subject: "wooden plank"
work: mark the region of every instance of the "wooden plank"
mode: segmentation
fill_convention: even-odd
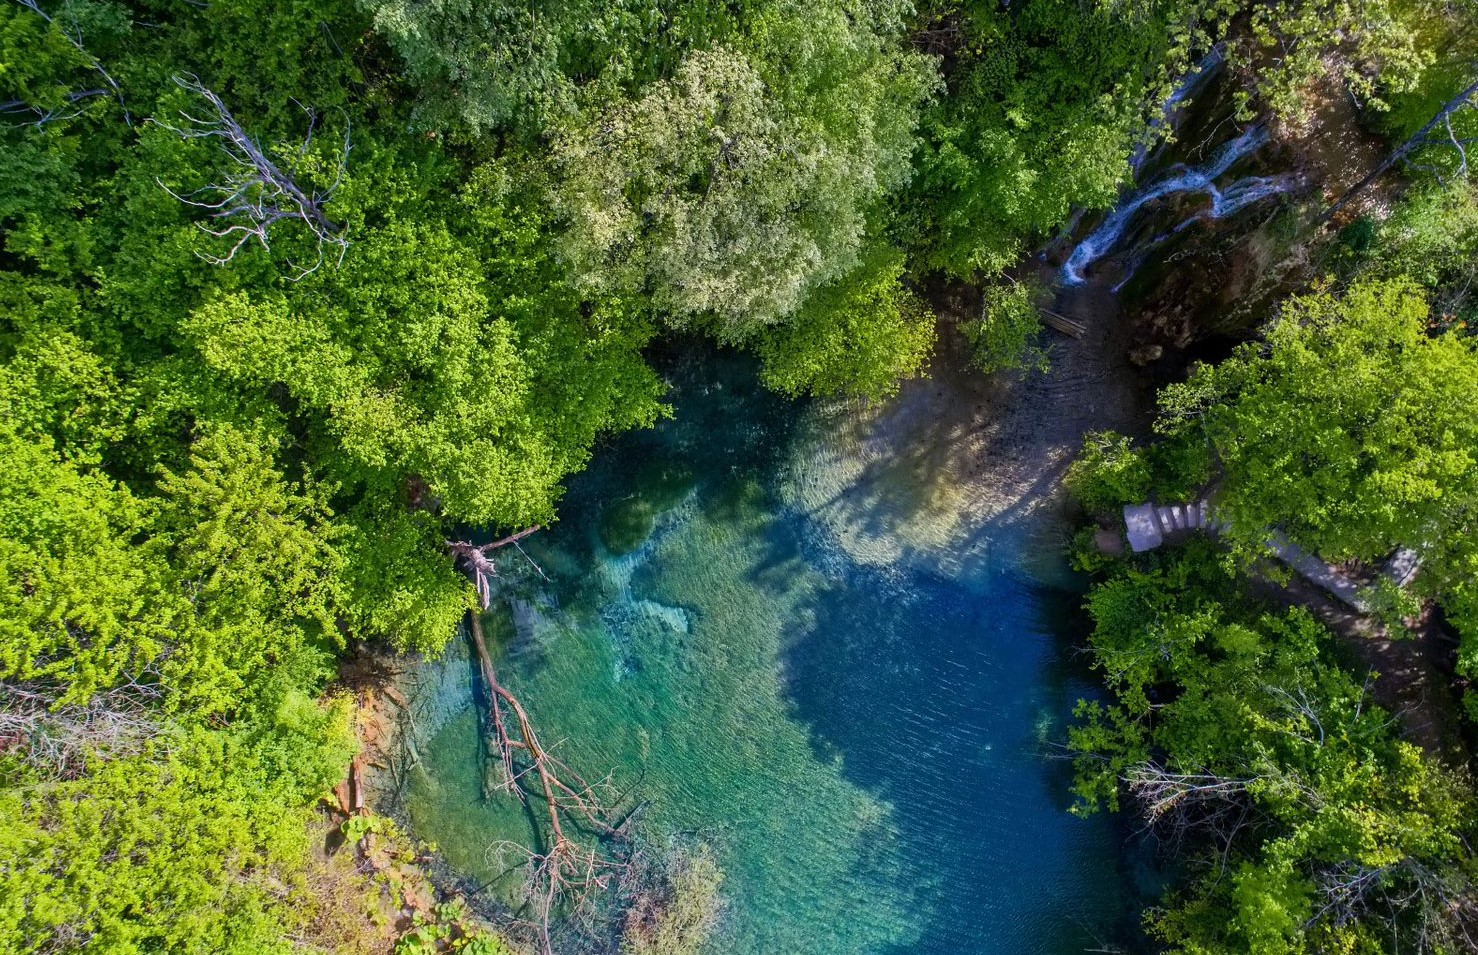
[[[1081,338],[1087,331],[1086,325],[1082,323],[1049,309],[1043,308],[1039,310],[1042,322],[1051,328],[1075,338]]]

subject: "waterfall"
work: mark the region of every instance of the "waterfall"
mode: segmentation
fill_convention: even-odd
[[[1161,132],[1167,127],[1173,132],[1178,128],[1182,115],[1181,106],[1215,74],[1224,61],[1221,45],[1216,45],[1211,48],[1195,67],[1181,77],[1161,106],[1159,115],[1150,121],[1141,140],[1134,148],[1129,159],[1130,179],[1137,178]],[[1061,225],[1053,239],[1052,244],[1067,240],[1076,229],[1084,214],[1084,209],[1079,207],[1074,209],[1068,220]],[[1039,256],[1045,259],[1047,254],[1044,249]]]
[[[1085,283],[1084,270],[1110,252],[1141,208],[1150,203],[1169,196],[1186,193],[1202,193],[1212,200],[1210,208],[1199,211],[1167,233],[1156,237],[1152,245],[1182,230],[1197,221],[1220,219],[1268,196],[1290,191],[1297,182],[1292,176],[1247,177],[1220,189],[1214,182],[1235,164],[1261,147],[1269,139],[1265,126],[1257,123],[1220,148],[1209,161],[1198,167],[1175,165],[1162,177],[1122,201],[1094,231],[1077,245],[1059,272],[1065,286]]]
[[[1218,45],[1212,47],[1192,71],[1183,76],[1162,105],[1160,115],[1149,124],[1144,139],[1136,148],[1130,159],[1131,175],[1137,176],[1149,154],[1149,148],[1163,128],[1168,126],[1173,130],[1178,124],[1181,105],[1192,95],[1200,89],[1217,70],[1223,62],[1222,48]]]

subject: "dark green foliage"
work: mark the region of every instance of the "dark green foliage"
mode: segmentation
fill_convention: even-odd
[[[1453,81],[1454,58],[1429,59],[1414,36],[1461,38],[1453,12],[1432,2],[1040,1],[931,4],[919,12],[900,0],[505,2],[52,0],[0,6],[0,668],[0,707],[30,724],[0,745],[0,946],[9,951],[261,952],[314,944],[302,889],[308,808],[350,758],[344,703],[323,699],[336,654],[354,640],[435,653],[474,599],[444,548],[464,528],[514,529],[555,519],[562,486],[603,435],[656,421],[664,387],[642,353],[665,328],[689,328],[756,353],[766,385],[790,395],[885,396],[928,363],[936,322],[916,292],[926,271],[996,275],[1078,208],[1110,205],[1175,76],[1232,24],[1233,59],[1260,100],[1296,116],[1305,83],[1328,56],[1358,94],[1394,102],[1393,130]],[[1190,494],[1206,481],[1214,449],[1238,523],[1280,522],[1322,548],[1366,557],[1403,540],[1431,548],[1424,577],[1463,627],[1478,627],[1478,556],[1463,523],[1472,498],[1472,345],[1457,336],[1467,316],[1474,235],[1472,191],[1427,190],[1375,230],[1375,253],[1350,266],[1413,276],[1439,303],[1432,330],[1414,288],[1396,281],[1297,302],[1266,356],[1246,352],[1166,399],[1180,434],[1143,453],[1118,436],[1096,435],[1068,480],[1088,508],[1107,511],[1156,489]],[[1250,617],[1222,602],[1184,608],[1153,575],[1102,591],[1098,648],[1125,702],[1089,715],[1078,742],[1124,762],[1159,747],[1190,754],[1217,726],[1182,696],[1176,718],[1150,727],[1141,705],[1211,658],[1233,767],[1261,758],[1305,775],[1333,805],[1359,797],[1375,808],[1377,829],[1320,830],[1290,807],[1278,822],[1305,842],[1244,854],[1245,871],[1160,921],[1165,938],[1202,945],[1226,896],[1294,911],[1312,865],[1346,854],[1439,860],[1450,854],[1453,806],[1432,796],[1434,776],[1358,718],[1325,762],[1272,746],[1276,701],[1253,681],[1250,660],[1349,709],[1349,681],[1319,659],[1307,620]],[[260,154],[304,193],[345,253],[318,261],[313,222],[288,215],[231,252],[247,214],[200,206],[248,169],[216,138],[191,138],[217,117],[193,81],[216,94]],[[985,369],[1037,367],[1032,287],[994,287],[969,334]],[[611,550],[634,548],[688,488],[679,465],[655,495],[612,504],[601,529]],[[694,865],[691,910],[676,915],[684,940],[705,932],[713,879]],[[1430,818],[1392,834],[1392,786]],[[1147,608],[1156,614],[1155,658],[1140,653]],[[1112,779],[1085,777],[1085,791],[1112,796]]]
[[[958,276],[996,275],[1015,262],[1027,239],[1043,235],[1065,221],[1072,207],[1107,208],[1129,174],[1129,156],[1146,131],[1147,111],[1168,92],[1169,77],[1188,65],[1187,35],[1174,27],[1193,4],[1085,4],[1070,0],[1030,0],[1006,7],[994,2],[940,3],[925,6],[930,32],[953,63],[947,77],[948,91],[925,115],[926,144],[915,187],[927,210],[927,237],[921,240],[929,264]]]
[[[1478,634],[1477,556],[1470,518],[1478,501],[1478,420],[1469,412],[1468,397],[1478,385],[1478,354],[1472,338],[1431,328],[1429,306],[1415,284],[1402,279],[1358,284],[1343,295],[1315,294],[1290,301],[1262,344],[1248,344],[1221,366],[1199,368],[1188,381],[1162,393],[1162,431],[1209,444],[1224,475],[1217,506],[1247,553],[1260,553],[1265,528],[1279,527],[1301,544],[1333,559],[1378,560],[1400,545],[1417,549],[1423,557],[1422,586],[1446,603],[1454,623],[1466,634]],[[1473,669],[1478,646],[1467,640],[1460,666]]]
[[[1083,702],[1071,741],[1080,754],[1077,787],[1085,806],[1130,804],[1191,863],[1185,880],[1147,920],[1170,949],[1187,953],[1462,950],[1474,919],[1476,864],[1470,848],[1478,821],[1469,782],[1400,738],[1396,719],[1371,703],[1369,684],[1337,664],[1330,636],[1303,610],[1275,613],[1245,596],[1242,572],[1272,526],[1326,555],[1375,561],[1400,544],[1417,548],[1424,560],[1414,593],[1387,583],[1375,589],[1373,612],[1399,635],[1400,619],[1416,614],[1420,594],[1441,599],[1464,638],[1457,665],[1470,673],[1473,665],[1470,520],[1478,442],[1460,396],[1478,383],[1474,347],[1407,277],[1376,279],[1412,270],[1443,296],[1451,272],[1441,252],[1464,240],[1451,218],[1418,216],[1415,208],[1462,208],[1463,199],[1427,193],[1373,235],[1365,277],[1341,294],[1319,292],[1291,300],[1261,341],[1161,392],[1160,441],[1136,455],[1125,441],[1091,440],[1069,479],[1110,501],[1124,473],[1162,497],[1194,494],[1216,470],[1218,513],[1229,521],[1230,554],[1201,539],[1118,564],[1089,595],[1093,653],[1116,697],[1111,705]],[[1404,249],[1430,249],[1423,271]]]
[[[652,0],[511,3],[502,1],[425,4],[391,0],[361,0],[361,6],[372,14],[374,25],[404,60],[408,74],[422,91],[416,110],[416,123],[429,128],[463,128],[473,134],[506,127],[533,136],[593,101],[628,93],[671,73],[689,50],[702,49],[731,38],[750,8],[764,4],[663,3]]]
[[[1357,262],[1361,277],[1406,278],[1421,286],[1430,299],[1435,319],[1440,325],[1471,329],[1478,320],[1478,189],[1471,180],[1456,180],[1444,186],[1428,182],[1412,190],[1372,235],[1370,254]]]
[[[397,106],[365,88],[367,21],[348,6],[225,4],[143,12],[105,3],[73,3],[52,22],[14,3],[0,10],[0,37],[8,50],[0,97],[46,122],[0,128],[0,566],[0,704],[39,727],[31,745],[3,753],[0,945],[8,951],[285,951],[312,906],[292,897],[305,859],[310,804],[344,773],[351,750],[343,705],[315,703],[333,672],[333,656],[351,636],[434,652],[448,639],[472,595],[443,548],[454,524],[518,527],[552,519],[561,479],[582,466],[598,434],[652,422],[662,386],[640,357],[655,325],[641,305],[577,293],[549,246],[550,212],[540,183],[513,160],[465,167],[435,143],[407,135]],[[297,281],[297,266],[313,263],[313,240],[303,224],[284,220],[221,266],[203,259],[231,246],[197,227],[207,214],[176,199],[233,173],[228,155],[167,128],[203,108],[171,79],[191,74],[218,94],[264,152],[306,188],[328,186],[345,133],[352,130],[348,173],[325,210],[350,240],[347,254]],[[67,96],[103,83],[91,56],[118,80],[132,127],[115,95]],[[315,110],[313,143],[299,151],[311,118],[293,100]],[[81,24],[86,55],[62,31]]]
[[[1389,715],[1370,702],[1367,687],[1329,660],[1327,633],[1302,609],[1277,614],[1250,604],[1207,542],[1169,552],[1150,568],[1123,567],[1091,591],[1088,606],[1096,627],[1089,642],[1117,700],[1109,706],[1083,702],[1070,742],[1079,755],[1077,789],[1087,808],[1131,802],[1160,836],[1182,847],[1191,879],[1148,918],[1153,933],[1178,952],[1398,951],[1423,936],[1433,951],[1453,950],[1473,912],[1474,861],[1468,847],[1476,822],[1468,783],[1398,738]]]
[[[1200,435],[1184,435],[1177,438],[1163,438],[1152,443],[1142,451],[1150,474],[1150,486],[1159,500],[1166,502],[1187,502],[1197,499],[1205,493],[1215,473],[1214,452]]]
[[[923,143],[913,189],[919,208],[913,225],[923,261],[954,276],[992,278],[1014,264],[1026,245],[1065,224],[1073,208],[1108,208],[1131,174],[1130,156],[1165,133],[1159,121],[1161,106],[1173,87],[1214,43],[1223,44],[1229,64],[1245,81],[1236,93],[1247,116],[1264,110],[1302,121],[1318,97],[1310,88],[1333,70],[1356,96],[1380,111],[1394,95],[1443,86],[1441,75],[1427,75],[1435,50],[1471,21],[1471,4],[1446,4],[1439,0],[1096,0],[1028,0],[1006,4],[985,0],[935,0],[921,5],[920,45],[943,56],[948,90],[923,115]]]

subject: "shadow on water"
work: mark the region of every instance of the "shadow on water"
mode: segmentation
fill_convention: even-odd
[[[839,759],[845,777],[895,808],[902,876],[915,887],[921,936],[887,950],[891,953],[1076,951],[1113,932],[1127,901],[1116,892],[1117,856],[1100,820],[1081,821],[1067,815],[1069,776],[1046,744],[1060,736],[1073,704],[1091,685],[1061,662],[1059,643],[1048,630],[1048,606],[1078,597],[1029,584],[1011,572],[998,572],[983,590],[922,573],[891,575],[869,568],[852,568],[844,578],[817,592],[806,615],[814,624],[795,634],[784,656],[785,687],[795,718],[808,725],[819,760]]]
[[[1128,910],[1120,837],[1108,820],[1069,816],[1063,765],[1044,753],[1044,742],[1061,737],[1074,701],[1093,685],[1064,649],[1061,627],[1081,596],[1036,585],[1019,568],[1024,535],[1000,535],[988,558],[964,568],[914,542],[909,562],[860,563],[838,544],[830,525],[787,500],[780,488],[817,435],[802,427],[806,412],[761,390],[748,363],[722,356],[671,366],[677,415],[657,428],[611,441],[570,488],[559,525],[529,541],[529,554],[549,574],[501,615],[502,678],[519,692],[547,740],[560,740],[567,762],[612,776],[650,806],[643,823],[659,831],[699,831],[718,843],[731,905],[724,935],[711,948],[726,955],[985,955],[1066,955],[1117,933]],[[476,715],[466,710],[424,746],[425,760],[408,787],[405,809],[418,836],[438,842],[452,867],[504,894],[513,889],[485,848],[497,839],[529,837],[516,806],[480,798]],[[954,506],[941,481],[972,462],[939,458],[960,441],[957,423],[937,422],[909,454],[881,463],[838,504],[886,536],[926,511]],[[681,464],[681,482],[662,476]]]

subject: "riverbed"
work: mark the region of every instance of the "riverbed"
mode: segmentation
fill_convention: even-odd
[[[501,678],[527,703],[544,739],[588,776],[608,773],[651,837],[679,836],[711,842],[725,874],[726,912],[710,951],[741,955],[1066,954],[1121,934],[1133,919],[1124,838],[1109,818],[1070,815],[1069,770],[1058,747],[1075,701],[1095,691],[1070,648],[1080,626],[1078,583],[1063,564],[1062,512],[1053,477],[1071,442],[1054,447],[1013,434],[1011,410],[1030,406],[1030,397],[964,376],[914,384],[884,405],[791,403],[762,391],[748,362],[732,355],[668,361],[674,415],[653,429],[612,439],[570,485],[557,526],[524,542],[526,553],[500,553],[510,576],[508,595],[488,618]],[[454,653],[428,668],[436,700],[398,808],[418,838],[436,842],[445,865],[490,898],[511,896],[519,878],[492,846],[502,840],[529,841],[530,819],[510,797],[482,799],[479,727],[464,654]]]

